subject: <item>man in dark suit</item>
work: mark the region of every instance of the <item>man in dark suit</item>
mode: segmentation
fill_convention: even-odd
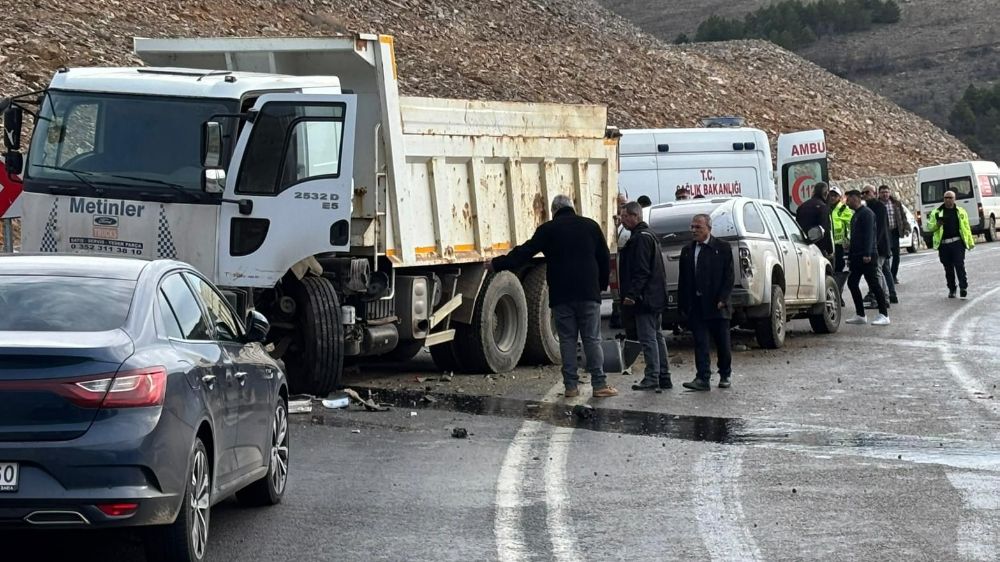
[[[855,305],[856,316],[844,322],[848,324],[868,324],[860,290],[860,280],[863,276],[869,287],[873,292],[878,303],[879,315],[871,324],[880,326],[889,325],[888,306],[885,294],[877,278],[878,248],[877,221],[875,212],[862,203],[862,193],[856,190],[847,191],[847,204],[854,212],[851,222],[850,244],[848,254],[850,273],[847,283]]]
[[[666,286],[664,265],[659,242],[655,234],[643,220],[642,207],[636,202],[629,202],[622,208],[621,223],[632,232],[627,242],[619,251],[619,276],[623,309],[628,310],[633,318],[638,339],[642,346],[645,363],[644,380],[632,386],[632,390],[655,390],[672,388],[669,370],[666,343],[662,331],[662,311],[666,304]]]
[[[711,217],[705,213],[693,216],[690,227],[695,242],[684,247],[681,252],[678,291],[679,308],[694,336],[695,341],[696,375],[694,381],[682,383],[685,388],[702,391],[710,390],[711,371],[709,337],[714,341],[717,353],[717,365],[720,377],[719,388],[731,387],[732,364],[730,337],[730,321],[732,312],[730,298],[734,283],[733,256],[730,246],[727,242],[711,236]]]
[[[568,398],[579,396],[577,365],[577,341],[582,338],[587,370],[590,374],[594,398],[617,396],[618,390],[607,384],[601,340],[601,293],[609,284],[610,256],[606,240],[600,226],[593,220],[576,214],[571,197],[561,194],[554,197],[551,205],[552,219],[538,227],[531,239],[487,263],[487,269],[495,272],[518,269],[539,253],[543,253],[547,264],[546,277],[549,290],[549,304],[559,339],[565,390],[564,396]]]
[[[827,203],[829,188],[825,182],[820,181],[814,185],[812,197],[797,208],[796,213],[796,218],[803,231],[807,232],[815,226],[822,226],[824,233],[823,238],[814,244],[824,253],[824,255],[833,262],[834,252],[832,229],[831,210]]]
[[[865,201],[866,206],[873,211],[875,216],[877,257],[876,274],[884,293],[888,295],[889,303],[896,304],[898,300],[891,272],[889,268],[891,253],[891,244],[895,243],[898,247],[898,237],[894,242],[891,238],[888,210],[884,204],[877,198],[874,186],[866,185],[862,190],[862,195]],[[874,300],[869,290],[869,301]]]

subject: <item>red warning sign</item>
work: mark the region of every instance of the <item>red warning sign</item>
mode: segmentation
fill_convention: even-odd
[[[6,171],[0,168],[0,218],[8,211],[22,191],[22,183],[16,179],[9,176]]]

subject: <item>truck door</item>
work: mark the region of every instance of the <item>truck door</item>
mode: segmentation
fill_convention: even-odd
[[[225,185],[218,241],[219,283],[232,286],[271,287],[297,262],[320,253],[343,251],[349,249],[353,178],[356,95],[265,94],[258,98],[238,139]]]

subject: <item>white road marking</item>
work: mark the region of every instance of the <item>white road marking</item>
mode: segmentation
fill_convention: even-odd
[[[525,421],[507,449],[497,480],[496,491],[496,511],[494,525],[497,547],[498,557],[501,562],[519,562],[529,558],[521,524],[521,510],[524,502],[521,493],[523,485],[522,473],[532,444],[537,438],[543,424],[536,421]]]
[[[701,456],[695,467],[695,483],[694,487],[695,513],[701,535],[712,561],[737,561],[760,560],[761,556],[753,536],[745,524],[738,486],[741,471],[743,447],[724,446],[710,450]]]
[[[943,362],[951,375],[967,394],[972,399],[988,390],[982,381],[977,380],[963,369],[955,353],[954,345],[939,345]],[[996,287],[967,302],[955,311],[945,322],[940,331],[940,339],[945,340],[954,336],[955,332],[954,327],[956,321],[978,306],[984,301],[1000,291],[1000,287]],[[976,400],[975,403],[979,404],[986,409],[994,416],[1000,417],[1000,404],[996,401],[986,401]],[[970,340],[971,328],[968,322],[961,330],[961,340],[966,341]]]
[[[946,474],[952,486],[961,493],[964,511],[968,514],[959,522],[957,547],[959,556],[964,560],[993,561],[1000,558],[1000,551],[996,548],[1000,538],[997,522],[1000,515],[1000,476],[991,475],[974,472],[954,472]]]
[[[534,488],[536,483],[531,480],[537,473],[525,470],[531,447],[546,437],[544,430],[545,424],[537,421],[525,421],[507,449],[498,477],[496,487],[496,512],[494,526],[499,562],[517,562],[533,558],[532,553],[528,552],[521,522],[525,501],[522,495],[522,490]],[[576,539],[569,516],[569,501],[565,483],[565,469],[573,428],[556,428],[549,437],[548,453],[545,458],[544,473],[545,498],[547,505],[546,523],[555,558],[560,561],[583,560],[577,553]],[[561,382],[552,387],[542,398],[541,402],[554,402],[565,388]],[[566,400],[569,405],[585,402],[591,391],[588,384],[580,383],[580,397]]]
[[[565,479],[566,465],[573,428],[555,428],[549,439],[548,458],[545,464],[545,483],[547,510],[547,525],[555,560],[562,562],[574,562],[582,559],[576,551],[576,537],[570,521],[569,501]]]

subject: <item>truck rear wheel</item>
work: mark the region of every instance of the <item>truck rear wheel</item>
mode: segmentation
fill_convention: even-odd
[[[560,350],[558,338],[553,324],[551,310],[549,306],[549,292],[546,280],[546,265],[542,264],[528,271],[522,282],[527,304],[527,337],[520,364],[527,365],[543,365],[556,364],[560,362]]]
[[[302,393],[324,396],[337,387],[343,371],[344,349],[344,335],[339,300],[331,282],[323,277],[308,276],[295,284],[290,292],[296,303],[295,323],[297,328],[292,345],[284,357],[291,392],[297,394]]]
[[[770,309],[768,316],[764,318],[759,318],[755,324],[755,334],[757,342],[762,348],[777,349],[783,346],[787,321],[785,310],[784,293],[780,285],[772,285]]]
[[[834,333],[839,329],[841,321],[842,309],[840,305],[840,291],[839,286],[836,281],[832,276],[827,276],[825,281],[824,300],[824,306],[823,313],[809,316],[809,321],[813,331],[819,334],[827,334]]]
[[[512,272],[500,272],[487,277],[477,299],[471,324],[457,331],[456,335],[458,339],[455,349],[461,353],[460,360],[465,371],[496,373],[511,371],[516,367],[524,349],[527,335],[527,305],[524,291],[518,278]]]

